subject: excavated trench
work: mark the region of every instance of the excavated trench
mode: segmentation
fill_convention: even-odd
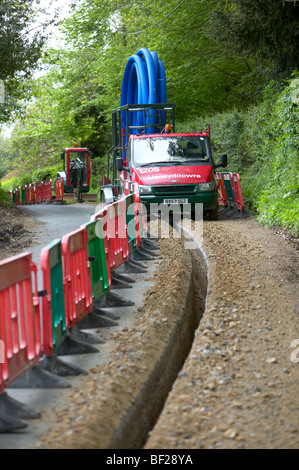
[[[184,297],[183,306],[178,313],[174,327],[170,332],[164,347],[145,383],[142,386],[132,406],[125,417],[115,431],[109,444],[110,449],[141,449],[145,444],[149,433],[155,424],[159,416],[169,392],[181,369],[191,349],[195,333],[204,312],[208,281],[208,270],[204,253],[198,248],[189,251],[191,270],[186,273],[186,290],[182,293]]]

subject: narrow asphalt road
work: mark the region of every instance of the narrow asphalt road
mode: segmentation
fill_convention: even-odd
[[[68,204],[64,205],[46,204],[39,204],[41,205],[20,206],[21,210],[31,216],[40,223],[36,228],[34,235],[32,246],[25,251],[31,251],[33,260],[39,269],[40,263],[40,253],[42,248],[43,248],[56,239],[62,239],[63,236],[77,229],[82,225],[89,222],[91,216],[95,213],[97,206],[95,205],[81,204]],[[38,281],[40,285],[40,277]]]

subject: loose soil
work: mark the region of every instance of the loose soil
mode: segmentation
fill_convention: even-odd
[[[6,207],[0,206],[0,260],[16,255],[29,248],[32,242],[32,234],[34,233],[34,229],[38,224],[34,219],[27,215],[16,207]]]
[[[109,362],[90,371],[85,387],[73,391],[70,401],[64,409],[57,411],[57,425],[48,431],[37,444],[39,448],[118,448],[119,418],[128,414],[138,396],[138,391],[149,384],[148,378],[152,378],[151,391],[155,393],[160,386],[161,396],[171,388],[159,418],[144,444],[145,449],[269,448],[299,448],[299,408],[298,404],[299,380],[299,357],[298,290],[299,268],[298,244],[295,239],[283,238],[280,233],[260,225],[253,219],[234,219],[221,217],[219,221],[204,221],[203,248],[208,266],[208,273],[202,253],[196,250],[185,250],[183,239],[161,239],[161,265],[155,276],[155,286],[148,292],[144,307],[140,310],[132,327],[115,333],[115,345]],[[195,284],[190,292],[196,303],[194,326],[198,322],[204,302],[202,294],[207,289],[205,310],[195,334],[191,349],[172,387],[156,380],[157,376],[151,374],[153,365],[157,363],[177,324],[177,315],[185,306],[185,295],[192,280]],[[178,362],[188,352],[180,350],[177,354]],[[142,402],[138,408],[142,414]],[[165,365],[165,376],[169,371]]]

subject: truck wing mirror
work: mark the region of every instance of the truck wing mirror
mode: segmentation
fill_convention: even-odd
[[[116,161],[117,170],[120,171],[122,171],[123,163],[122,158],[117,158]]]
[[[123,165],[123,161],[122,158],[117,158],[116,161],[116,165],[117,169],[119,172],[123,170],[124,170],[128,171],[128,167],[126,167]]]
[[[226,166],[227,168],[227,162],[228,164],[227,158],[227,154],[222,154],[220,158],[220,160],[221,166],[225,168]]]
[[[215,167],[216,168],[220,167],[224,167],[224,169],[227,165],[227,154],[222,154],[220,158],[220,163],[216,164]]]
[[[61,159],[64,160],[65,158],[65,153],[63,153],[65,152],[61,153]]]

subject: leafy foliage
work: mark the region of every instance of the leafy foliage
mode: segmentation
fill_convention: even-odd
[[[11,191],[19,187],[24,187],[24,186],[35,182],[42,181],[50,180],[50,179],[54,182],[57,172],[62,170],[62,164],[60,164],[55,166],[45,167],[38,169],[30,173],[26,173],[21,176],[9,179],[2,182],[2,186],[5,191]]]
[[[10,198],[6,190],[2,187],[1,182],[0,184],[0,206],[8,206],[10,203]]]
[[[214,14],[210,27],[211,37],[217,36],[226,47],[230,47],[238,54],[254,57],[262,75],[267,75],[273,78],[288,78],[295,68],[299,68],[298,42],[299,44],[298,13],[298,6],[293,3],[279,0],[228,0],[224,1],[220,0]]]
[[[275,82],[271,82],[265,90],[264,99],[260,104],[241,112],[236,110],[195,119],[180,123],[177,130],[197,131],[203,129],[209,122],[212,130],[212,140],[214,157],[217,162],[217,156],[223,153],[227,153],[229,158],[229,171],[239,173],[241,177],[242,190],[246,206],[258,214],[258,220],[267,225],[282,225],[299,234],[299,110],[294,93],[299,91],[298,83],[292,86],[297,80],[293,80],[286,84],[282,92],[276,91],[282,87]]]

